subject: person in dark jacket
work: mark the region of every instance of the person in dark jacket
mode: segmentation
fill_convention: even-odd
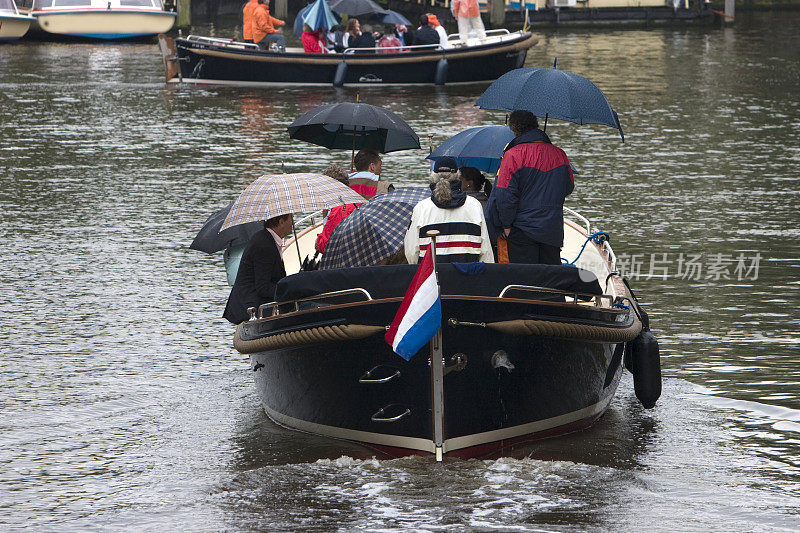
[[[347,48],[376,48],[376,43],[372,34],[368,32],[362,32],[359,20],[358,19],[352,18],[348,20],[347,28],[349,36],[346,44]],[[367,50],[359,53],[375,53],[375,50]]]
[[[264,229],[254,234],[249,241],[243,253],[235,281],[222,316],[235,325],[250,319],[246,310],[250,307],[258,308],[261,304],[274,301],[277,282],[286,276],[282,255],[283,238],[291,233],[293,222],[292,213],[272,218],[264,222]]]
[[[537,119],[531,112],[518,110],[510,115],[508,124],[515,137],[506,147],[486,211],[487,222],[501,237],[505,236],[509,262],[520,263],[561,264],[560,250],[563,245],[563,205],[565,198],[574,190],[574,181],[570,163],[564,151],[553,145],[547,135],[539,129]]]
[[[415,46],[420,45],[434,45],[438,46],[440,43],[440,37],[433,25],[429,22],[428,15],[424,13],[419,20],[420,26],[415,33],[413,43]]]

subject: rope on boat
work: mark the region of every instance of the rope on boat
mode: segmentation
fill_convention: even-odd
[[[566,323],[542,320],[520,319],[487,323],[487,327],[504,334],[511,335],[532,335],[561,338],[570,338],[617,343],[630,341],[637,337],[642,328],[642,322],[636,317],[631,325],[625,328],[616,328],[585,324]]]
[[[376,334],[385,332],[385,327],[353,324],[347,325],[320,326],[249,340],[242,339],[241,332],[243,324],[239,324],[234,337],[234,348],[241,353],[246,354],[293,346],[326,342],[362,339]]]
[[[589,236],[583,244],[577,256],[570,262],[563,258],[561,263],[569,265],[574,265],[576,261],[580,258],[588,242],[592,241],[601,246],[604,241],[609,241],[610,237],[608,233],[599,231]]]

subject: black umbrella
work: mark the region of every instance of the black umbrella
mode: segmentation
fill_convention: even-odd
[[[219,231],[233,204],[232,203],[211,214],[192,242],[189,248],[210,254],[225,249],[229,246],[233,246],[247,243],[251,236],[265,227],[262,221],[252,222],[231,227],[221,232]]]
[[[334,0],[329,3],[330,8],[334,11],[341,14],[346,14],[352,17],[370,14],[386,14],[387,10],[379,6],[378,4],[371,0]]]
[[[391,111],[375,106],[363,103],[346,103],[327,104],[311,110],[293,122],[288,128],[291,138],[334,149],[351,149],[354,155],[356,149],[373,149],[383,153],[402,150],[420,148],[419,138],[403,119]]]

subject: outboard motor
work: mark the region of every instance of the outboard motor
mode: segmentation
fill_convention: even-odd
[[[662,388],[660,362],[660,356],[658,342],[649,327],[649,318],[647,314],[639,304],[627,281],[622,278],[634,299],[634,304],[642,322],[642,330],[636,338],[626,344],[624,363],[625,367],[633,374],[634,384],[634,390],[637,398],[645,409],[653,408],[661,393]]]

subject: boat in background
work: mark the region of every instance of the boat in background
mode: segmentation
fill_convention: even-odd
[[[486,40],[469,39],[463,44],[456,33],[448,37],[453,46],[445,49],[433,45],[405,46],[396,53],[387,53],[387,48],[363,49],[346,49],[344,53],[314,54],[304,53],[302,48],[287,47],[285,52],[261,50],[257,45],[230,40],[190,35],[186,38],[173,39],[162,34],[159,38],[167,83],[180,83],[249,86],[294,85],[372,86],[377,85],[440,85],[460,83],[490,82],[525,63],[527,51],[538,42],[538,38],[528,31],[510,32],[504,29],[488,30]]]
[[[20,13],[14,1],[12,0],[0,0],[0,41],[6,41],[19,39],[27,33],[31,25],[36,20],[32,16]]]
[[[173,27],[178,13],[166,10],[161,0],[29,0],[22,5],[30,9],[30,13],[36,20],[34,30],[54,35],[109,40],[117,40],[151,36],[168,31]]]

